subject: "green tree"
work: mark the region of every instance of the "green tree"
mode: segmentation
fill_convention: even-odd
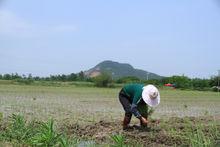
[[[102,74],[94,78],[95,86],[100,87],[111,87],[112,85],[112,78],[109,74],[105,73],[102,73]]]
[[[220,82],[220,77],[216,76],[215,76],[211,77],[211,78],[209,82],[209,84],[212,88],[214,86],[218,86],[218,79]]]
[[[191,79],[183,75],[184,76],[175,76],[169,77],[163,80],[163,82],[175,84],[176,89],[177,88],[186,89],[191,88]]]
[[[68,74],[68,81],[76,81],[77,79],[77,75],[73,73],[72,72],[69,76]]]
[[[34,77],[33,79],[37,81],[41,80],[42,79],[38,76]]]
[[[50,75],[50,80],[53,81],[58,81],[58,80],[57,76],[53,75]]]
[[[28,75],[28,79],[30,80],[33,79],[32,74],[30,72]]]
[[[60,76],[60,80],[64,82],[67,81],[67,76],[63,74]]]
[[[138,78],[133,76],[127,76],[129,77],[125,77],[119,78],[117,81],[116,79],[116,83],[136,83],[142,81]]]
[[[78,73],[78,80],[83,81],[85,80],[85,75],[83,71],[80,71],[80,73]]]
[[[196,79],[192,79],[191,84],[192,82],[193,89],[199,90],[203,90],[208,87],[209,87],[209,80],[205,79],[204,79],[194,78]]]
[[[21,79],[22,77],[17,74],[19,73],[14,73],[16,74],[12,74],[12,79]]]
[[[157,86],[161,85],[159,86],[163,85],[162,81],[158,79],[152,79],[148,80],[143,83],[148,84],[159,85]]]
[[[10,74],[4,74],[3,77],[4,80],[11,80],[12,79]]]

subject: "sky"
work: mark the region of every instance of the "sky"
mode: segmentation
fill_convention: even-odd
[[[194,78],[208,78],[216,74],[220,67],[220,0],[152,0],[61,0],[0,0],[0,74],[11,73],[27,74],[30,73],[35,76],[49,76],[49,75],[77,73],[92,68],[97,64],[105,60],[110,60],[122,63],[130,63],[133,67],[158,74],[163,76],[184,75]]]

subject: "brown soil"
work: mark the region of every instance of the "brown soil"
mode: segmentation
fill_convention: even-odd
[[[78,124],[72,124],[65,126],[65,129],[67,129],[68,135],[74,135],[79,137],[82,138],[95,140],[98,143],[110,143],[110,136],[116,134],[120,134],[124,135],[126,140],[124,141],[126,142],[151,146],[160,146],[187,145],[188,142],[177,135],[175,136],[171,133],[171,129],[175,129],[175,130],[183,132],[185,131],[189,131],[189,128],[193,128],[192,126],[197,123],[200,122],[198,123],[208,124],[208,122],[212,122],[214,120],[211,118],[200,118],[188,117],[186,118],[170,118],[169,120],[160,122],[159,121],[151,120],[148,127],[146,128],[142,128],[138,126],[134,125],[132,126],[127,130],[122,130],[121,122],[119,121],[112,122],[102,121],[95,123],[90,125],[82,126]],[[220,129],[220,126],[218,126],[218,129]]]

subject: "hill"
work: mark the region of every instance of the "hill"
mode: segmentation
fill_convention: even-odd
[[[161,76],[151,72],[145,71],[140,69],[136,69],[132,66],[130,64],[124,63],[120,63],[112,61],[106,60],[108,61],[104,61],[98,64],[94,67],[86,71],[85,70],[85,75],[89,77],[95,77],[99,75],[103,72],[106,72],[112,75],[113,78],[115,79],[123,77],[132,76],[138,77],[140,79],[160,79],[163,77]]]

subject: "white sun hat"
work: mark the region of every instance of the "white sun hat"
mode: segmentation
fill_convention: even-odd
[[[145,103],[150,106],[152,107],[156,107],[160,102],[160,95],[158,89],[153,85],[148,85],[143,87],[142,97]]]

